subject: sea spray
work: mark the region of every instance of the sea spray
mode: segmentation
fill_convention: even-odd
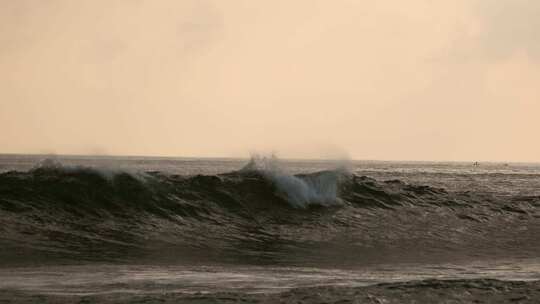
[[[113,181],[116,176],[121,175],[127,175],[141,182],[145,182],[153,177],[145,172],[123,168],[116,168],[112,166],[101,166],[97,167],[93,166],[73,165],[67,165],[54,158],[45,158],[34,165],[30,171],[36,173],[54,172],[77,173],[85,173],[96,174],[110,182]]]
[[[253,155],[248,163],[241,171],[255,171],[260,173],[274,183],[279,195],[290,203],[293,207],[300,208],[306,208],[310,205],[321,205],[325,206],[338,205],[342,203],[338,196],[338,185],[340,177],[348,172],[345,167],[331,171],[324,171],[317,175],[295,176],[290,174],[283,170],[277,157],[273,154],[269,156]]]

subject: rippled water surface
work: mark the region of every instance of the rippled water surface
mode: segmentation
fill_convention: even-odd
[[[495,278],[511,280],[538,280],[540,275],[540,164],[456,163],[351,161],[346,163],[327,161],[280,161],[278,170],[262,166],[245,167],[247,159],[193,159],[122,157],[55,157],[44,162],[45,156],[1,155],[0,161],[0,288],[64,294],[183,292],[204,292],[234,290],[249,292],[269,292],[298,287],[325,285],[354,286],[429,278]]]

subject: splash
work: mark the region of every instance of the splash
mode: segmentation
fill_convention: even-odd
[[[113,181],[116,176],[121,175],[128,175],[136,179],[141,182],[144,182],[153,177],[143,172],[132,170],[110,167],[91,167],[79,165],[73,165],[65,164],[54,158],[45,158],[36,164],[30,171],[36,173],[57,172],[61,172],[74,174],[79,173],[85,173],[96,174],[108,181]]]
[[[345,173],[345,169],[338,169],[331,171],[322,171],[315,175],[298,176],[292,175],[286,172],[275,154],[269,156],[253,155],[248,163],[240,171],[255,171],[261,174],[273,182],[277,189],[277,194],[289,202],[293,207],[300,208],[306,208],[310,205],[320,205],[325,206],[338,205],[343,204],[338,197],[338,183],[341,176]]]

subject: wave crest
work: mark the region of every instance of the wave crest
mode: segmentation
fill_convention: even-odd
[[[241,169],[240,172],[256,172],[268,179],[275,185],[278,195],[290,203],[293,207],[300,208],[306,208],[312,205],[316,205],[329,206],[342,204],[342,202],[338,197],[338,184],[341,177],[346,173],[345,170],[324,171],[309,175],[299,175],[297,176],[290,174],[283,170],[278,158],[273,154],[267,157],[256,155],[252,156],[248,164]]]

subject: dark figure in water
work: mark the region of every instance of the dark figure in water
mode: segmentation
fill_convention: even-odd
[[[474,165],[475,166],[479,166],[480,165],[479,162],[474,162],[473,166]]]

